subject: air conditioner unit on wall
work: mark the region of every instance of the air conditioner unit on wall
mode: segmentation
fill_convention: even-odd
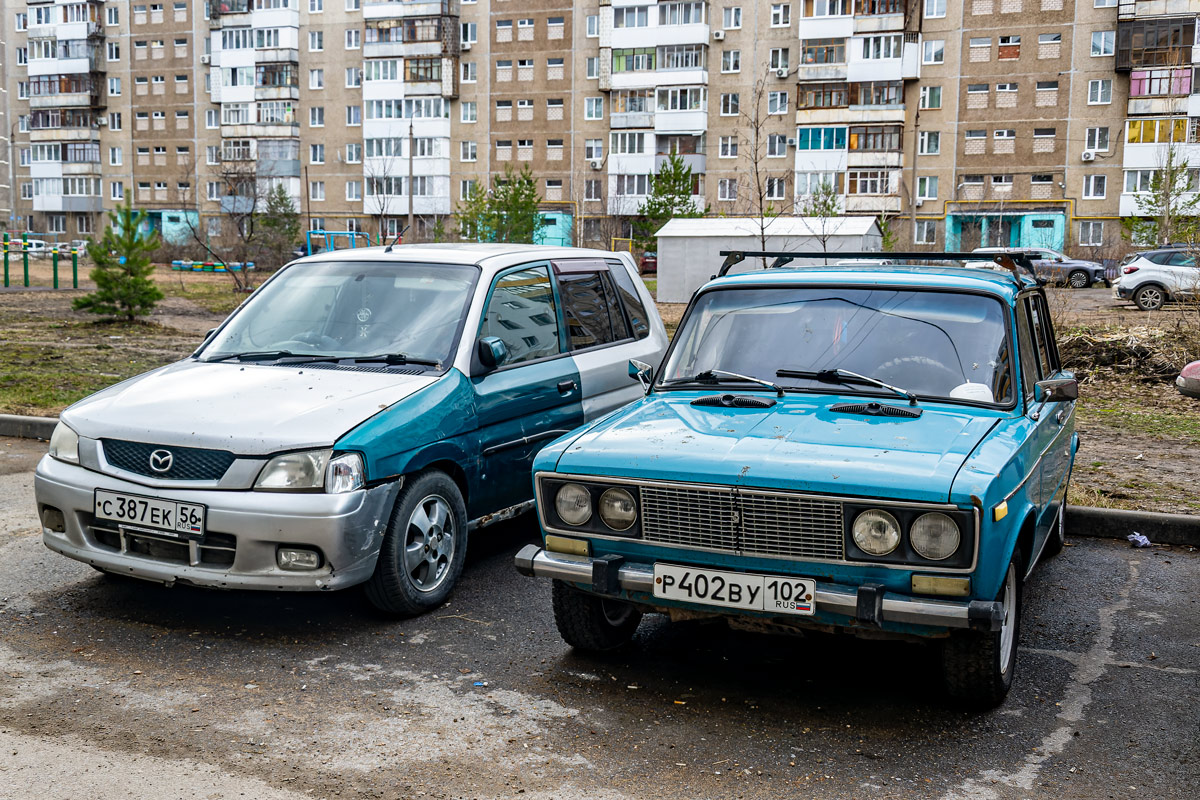
[[[467,51],[471,50],[472,46],[472,42],[468,41],[462,41],[460,47],[460,51]]]
[[[782,78],[787,78],[789,74],[789,69],[786,67],[781,67],[775,70],[777,77]]]
[[[918,208],[922,206],[924,202],[924,198],[920,197],[917,197],[915,201],[914,206]]]
[[[722,41],[725,37],[725,30],[715,30],[712,35],[714,40],[718,41]]]
[[[1096,152],[1089,150],[1084,150],[1081,155],[1081,161],[1087,162],[1094,161],[1096,157]]]
[[[210,63],[211,57],[210,55],[200,55],[200,64],[206,65]]]
[[[787,140],[787,145],[790,147],[797,147],[797,139],[794,137],[788,137]]]
[[[598,170],[602,169],[603,165],[602,160],[596,159],[590,161],[590,165],[592,170]]]

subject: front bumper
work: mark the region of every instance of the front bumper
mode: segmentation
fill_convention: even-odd
[[[43,541],[50,550],[108,571],[167,584],[178,582],[208,587],[274,590],[333,590],[367,581],[373,571],[400,482],[342,494],[294,493],[151,488],[44,456],[35,473],[35,493],[39,514],[47,506],[62,510],[66,529],[61,532],[43,526]],[[206,505],[206,538],[200,543],[180,543],[140,532],[120,533],[118,524],[93,518],[93,496],[95,488]],[[317,548],[323,556],[320,568],[303,572],[279,569],[276,554],[279,546]]]
[[[845,623],[859,626],[889,623],[947,629],[999,630],[1003,619],[1002,604],[996,601],[952,601],[914,598],[880,591],[863,585],[856,590],[828,583],[817,583],[815,600],[817,614],[847,617]],[[576,556],[550,552],[530,543],[515,556],[515,567],[523,575],[561,580],[603,594],[613,595],[623,592],[653,596],[653,569],[651,565],[624,563],[619,559]],[[717,613],[742,613],[713,606],[694,606]]]

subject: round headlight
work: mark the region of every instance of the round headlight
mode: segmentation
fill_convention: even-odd
[[[626,490],[619,488],[610,488],[601,495],[599,502],[599,514],[601,519],[607,526],[615,531],[624,531],[632,527],[637,517],[637,508],[632,494]]]
[[[852,533],[855,544],[868,555],[881,556],[886,555],[896,549],[900,540],[900,528],[896,519],[888,512],[878,509],[870,509],[859,514],[853,524]]]
[[[921,515],[913,524],[909,533],[909,540],[914,550],[922,557],[931,560],[943,560],[954,554],[960,545],[961,537],[958,526],[948,515],[932,512]]]
[[[567,524],[577,526],[585,524],[592,517],[592,506],[590,493],[583,485],[571,483],[564,485],[559,489],[555,499],[555,507],[559,517]]]

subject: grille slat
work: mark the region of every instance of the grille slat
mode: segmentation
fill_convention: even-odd
[[[837,501],[748,490],[735,491],[643,485],[641,489],[643,538],[647,541],[747,554],[800,559],[844,560],[842,503]]]
[[[174,446],[167,446],[119,440],[101,439],[105,458],[114,467],[144,476],[169,480],[204,481],[220,480],[236,458],[233,453],[226,451]],[[150,455],[157,450],[169,450],[173,457],[171,467],[167,472],[155,472],[150,465]]]

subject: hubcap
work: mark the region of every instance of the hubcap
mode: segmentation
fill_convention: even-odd
[[[1070,278],[1070,283],[1073,288],[1082,288],[1086,286],[1087,282],[1087,277],[1081,273],[1073,273]]]
[[[410,582],[420,592],[430,592],[438,588],[446,579],[455,555],[455,522],[448,502],[439,495],[431,495],[418,503],[407,524],[404,554],[404,570]]]
[[[1149,308],[1156,308],[1161,305],[1162,299],[1161,295],[1157,290],[1149,289],[1142,292],[1142,297],[1143,305]]]
[[[1014,642],[1018,611],[1016,607],[1017,585],[1016,570],[1015,565],[1010,564],[1005,581],[1004,594],[1002,602],[1003,612],[1003,620],[1000,635],[1000,659],[1001,673],[1006,674],[1009,668]]]

